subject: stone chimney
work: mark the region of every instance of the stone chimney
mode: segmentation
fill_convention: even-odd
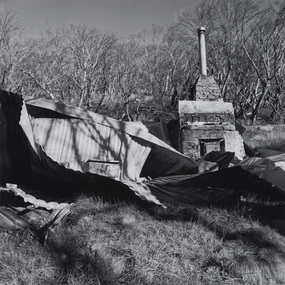
[[[200,77],[198,81],[197,81],[194,99],[198,101],[200,100],[205,101],[215,101],[221,98],[221,93],[219,87],[216,83],[213,77],[214,76],[207,76],[206,50],[205,35],[206,31],[204,27],[200,27],[197,31],[198,33],[199,45],[200,67]]]
[[[219,87],[212,76],[207,76],[205,34],[205,28],[201,26],[198,30],[201,73],[195,87],[195,91],[192,100],[179,101],[180,133],[180,151],[187,156],[197,159],[211,151],[229,151],[234,152],[237,157],[241,159],[245,156],[245,153],[242,138],[235,128],[235,118],[232,103],[223,101]]]

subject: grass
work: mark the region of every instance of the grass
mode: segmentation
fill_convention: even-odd
[[[61,224],[49,229],[44,246],[38,242],[33,231],[28,229],[14,232],[1,232],[0,247],[1,262],[0,269],[0,284],[121,284],[231,284],[285,284],[285,235],[270,225],[270,221],[263,218],[259,213],[260,205],[253,203],[243,203],[242,205],[229,208],[215,207],[186,207],[170,205],[167,209],[153,207],[148,209],[142,208],[136,205],[119,202],[114,204],[104,203],[101,199],[81,197],[72,207],[70,214],[63,220]],[[267,209],[262,208],[262,214]],[[268,207],[263,203],[262,207]]]
[[[284,127],[280,126],[280,127],[277,126],[275,127],[258,126],[254,128],[249,128],[244,132],[243,137],[244,140],[251,148],[256,149],[260,148],[263,149],[268,149],[284,151],[285,149],[284,141],[285,141]]]
[[[57,277],[59,272],[54,264],[50,254],[47,253],[46,249],[42,247],[39,243],[35,241],[29,230],[21,230],[6,232],[1,229],[0,236],[0,254],[1,258],[0,267],[0,284],[6,285],[17,284],[29,284],[33,285],[44,284],[57,284]]]

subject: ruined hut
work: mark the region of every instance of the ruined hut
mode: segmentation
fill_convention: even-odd
[[[232,103],[222,101],[220,90],[213,77],[207,75],[205,39],[205,28],[202,27],[198,29],[199,45],[200,61],[201,73],[195,87],[196,87],[191,100],[187,100],[179,101],[179,105],[180,137],[180,147],[181,152],[191,158],[198,159],[204,155],[212,151],[227,151],[234,152],[237,157],[241,159],[245,156],[243,141],[241,135],[236,131],[235,124],[234,111]]]

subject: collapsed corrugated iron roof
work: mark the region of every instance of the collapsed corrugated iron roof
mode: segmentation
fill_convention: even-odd
[[[70,163],[69,167],[75,170],[83,171],[83,164],[89,159],[97,159],[105,161],[119,161],[121,171],[121,175],[120,179],[138,180],[143,169],[144,176],[153,175],[157,168],[156,166],[146,165],[150,152],[155,153],[159,158],[161,165],[166,165],[165,169],[160,175],[187,174],[197,172],[197,163],[193,160],[183,155],[164,142],[148,132],[143,128],[132,123],[120,121],[88,111],[73,107],[67,106],[63,104],[42,99],[25,99],[26,105],[49,110],[64,115],[68,115],[71,119],[46,118],[34,117],[31,121],[34,137],[37,142],[52,159],[60,163]],[[149,173],[145,171],[148,169]]]
[[[119,121],[87,111],[42,99],[24,99],[17,94],[1,91],[0,97],[1,107],[1,159],[0,164],[1,174],[0,181],[2,185],[13,183],[25,186],[29,186],[27,190],[48,188],[50,193],[54,191],[63,193],[81,190],[88,190],[111,197],[130,196],[130,189],[141,198],[161,205],[145,184],[140,183],[141,172],[146,176],[152,176],[197,173],[197,163],[181,154],[165,143],[136,125]],[[83,173],[84,165],[89,159],[104,161],[119,161],[120,175],[117,180],[90,173]],[[155,159],[149,159],[150,153]]]

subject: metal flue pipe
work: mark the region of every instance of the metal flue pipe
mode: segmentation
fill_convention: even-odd
[[[197,31],[198,32],[199,44],[199,49],[200,61],[200,65],[201,75],[203,76],[207,76],[206,56],[205,36],[205,28],[203,27],[199,27]]]

